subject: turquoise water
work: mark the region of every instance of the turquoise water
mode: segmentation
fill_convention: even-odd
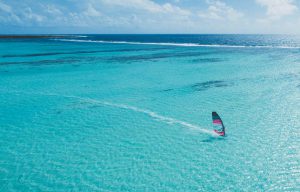
[[[0,40],[0,191],[300,191],[300,121],[300,46],[298,37],[289,36],[201,35],[183,36],[162,35],[150,36],[144,35],[69,37],[65,39],[23,39]],[[227,137],[223,138],[214,136],[211,117],[211,111],[217,111],[222,118],[227,129]]]

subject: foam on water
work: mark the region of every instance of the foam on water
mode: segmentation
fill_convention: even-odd
[[[187,43],[171,43],[165,42],[167,43],[146,42],[141,42],[121,41],[113,41],[93,40],[89,40],[71,39],[54,39],[54,40],[70,42],[77,42],[96,43],[101,43],[120,44],[124,44],[143,45],[152,45],[171,46],[190,47],[206,47],[225,48],[266,48],[285,49],[300,49],[300,47],[296,46],[295,47],[291,46],[281,46],[261,45],[236,45],[216,44],[207,44]]]

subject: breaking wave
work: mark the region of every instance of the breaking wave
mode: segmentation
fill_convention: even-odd
[[[97,43],[120,44],[125,44],[144,45],[152,45],[171,46],[191,47],[214,47],[219,48],[217,47],[224,48],[268,48],[287,49],[300,49],[300,47],[284,46],[261,45],[235,45],[215,44],[207,44],[187,43],[167,43],[147,42],[141,42],[121,41],[113,41],[93,40],[89,40],[71,39],[53,39],[58,41],[77,42]]]

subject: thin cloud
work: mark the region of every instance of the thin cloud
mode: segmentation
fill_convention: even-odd
[[[207,10],[203,11],[200,11],[198,15],[200,15],[198,16],[205,19],[220,20],[226,20],[235,21],[243,17],[244,14],[241,12],[229,6],[225,3],[220,1],[208,0],[205,2],[209,5],[208,6]]]
[[[5,11],[3,12],[11,13],[12,10],[10,6],[4,3],[0,2],[0,10]]]
[[[175,6],[169,3],[160,4],[153,2],[155,1],[147,0],[125,0],[127,1],[121,0],[112,0],[114,1],[108,0],[101,0],[101,2],[107,5],[112,6],[116,6],[128,8],[138,10],[142,10],[147,11],[153,13],[174,13],[186,15],[190,14],[190,11],[188,10],[183,9],[177,6]]]
[[[272,33],[299,32],[298,28],[293,26],[299,26],[299,12],[296,4],[296,0],[252,0],[252,7],[248,7],[251,13],[247,12],[243,13],[244,7],[234,1],[226,1],[233,4],[224,3],[226,0],[206,0],[204,4],[197,1],[167,0],[87,0],[83,1],[77,0],[61,1],[43,0],[45,1],[31,0],[14,1],[8,0],[0,0],[0,33],[6,33],[10,31],[26,30],[26,33],[44,31],[50,29],[54,32],[59,33],[163,33],[265,33]],[[266,10],[265,17],[259,18],[260,7]],[[296,17],[286,17],[294,14]]]
[[[268,20],[278,20],[285,16],[291,15],[295,13],[298,9],[298,7],[294,4],[294,0],[256,0],[257,4],[258,4],[261,6],[266,8],[266,14],[267,18],[263,19],[261,19],[261,21]]]
[[[94,8],[92,4],[89,4],[87,10],[83,13],[87,15],[87,16],[96,17],[102,16],[102,13],[95,8]]]

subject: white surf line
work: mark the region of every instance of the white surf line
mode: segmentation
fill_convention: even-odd
[[[55,39],[53,40],[61,41],[78,42],[97,43],[102,43],[121,44],[125,44],[144,45],[155,45],[172,46],[191,47],[207,47],[226,48],[265,48],[284,49],[300,49],[300,47],[280,46],[260,45],[236,45],[232,45],[212,44],[209,45],[207,44],[187,43],[158,43],[152,42],[154,43],[148,42],[138,42],[118,41],[112,41],[92,40],[88,40],[70,39]]]

